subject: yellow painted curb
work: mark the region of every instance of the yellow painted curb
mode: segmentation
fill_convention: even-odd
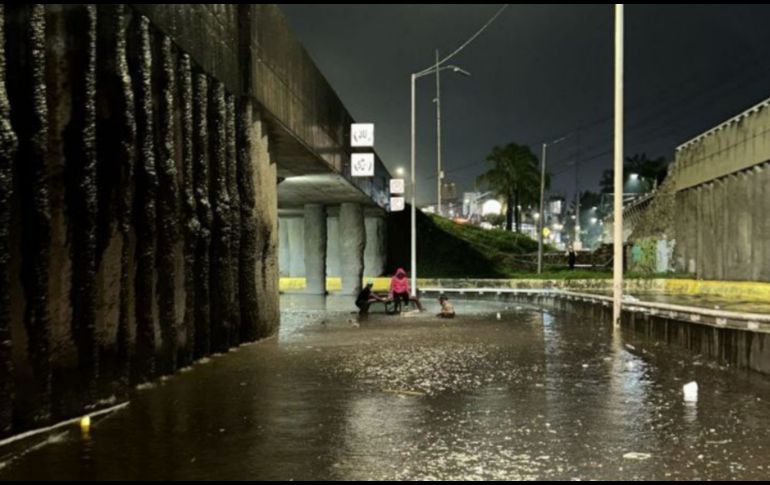
[[[680,295],[711,295],[750,300],[770,300],[770,283],[760,282],[713,281],[709,280],[676,279],[665,280],[665,292]]]
[[[660,292],[672,295],[711,295],[742,300],[761,300],[770,301],[770,283],[758,282],[714,281],[687,279],[628,279],[623,282],[626,291],[643,293],[648,292]],[[530,289],[552,288],[572,290],[609,290],[612,286],[612,279],[570,280],[506,279],[489,280],[481,279],[441,279],[427,278],[418,280],[418,286],[423,288],[460,287],[470,288],[487,287]],[[302,291],[306,288],[306,279],[301,277],[281,277],[279,289],[283,292]],[[390,277],[376,277],[374,278],[364,278],[364,282],[370,280],[374,282],[373,289],[377,292],[385,292],[389,291]],[[332,292],[340,291],[342,286],[341,277],[329,277],[327,281],[327,291]]]
[[[302,277],[281,277],[279,283],[279,288],[281,292],[303,291],[306,287],[306,278]],[[373,290],[379,292],[385,292],[389,290],[390,278],[384,277],[379,277],[375,278],[364,278],[363,281],[372,280],[374,284],[373,286]],[[326,279],[327,291],[332,292],[340,291],[342,288],[342,280],[338,277],[330,277]]]

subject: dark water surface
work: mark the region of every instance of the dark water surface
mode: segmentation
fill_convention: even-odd
[[[351,302],[324,302],[301,297],[285,297],[280,336],[213,359],[148,389],[137,392],[129,407],[95,424],[87,437],[76,428],[47,445],[1,465],[0,479],[669,479],[764,479],[770,466],[770,379],[753,373],[722,368],[681,350],[613,331],[609,325],[561,313],[545,313],[535,308],[487,302],[455,302],[460,318],[443,322],[428,314],[400,318],[376,313],[360,323],[347,309]],[[683,401],[682,386],[693,379],[700,385],[699,400],[691,405]]]

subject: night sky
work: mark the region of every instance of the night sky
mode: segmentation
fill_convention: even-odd
[[[612,108],[613,8],[608,5],[511,5],[484,34],[452,61],[472,73],[472,78],[442,72],[443,157],[447,180],[456,181],[463,191],[473,189],[476,177],[485,170],[484,158],[494,145],[516,142],[529,145],[539,157],[541,143],[569,134],[569,138],[548,151],[553,178],[552,193],[572,197],[576,188],[596,190],[601,173],[612,164]],[[626,155],[645,152],[648,156],[673,158],[675,147],[770,95],[770,5],[626,5]],[[433,64],[436,48],[446,55],[479,29],[500,6],[495,5],[280,5],[294,30],[355,119],[377,123],[376,150],[392,172],[397,166],[409,167],[409,75]],[[436,169],[435,84],[433,76],[418,80],[418,203],[435,202]]]

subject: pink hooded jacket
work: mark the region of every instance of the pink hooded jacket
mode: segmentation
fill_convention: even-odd
[[[390,294],[391,296],[396,293],[410,293],[409,279],[407,276],[405,271],[401,268],[399,268],[391,280],[390,287]],[[400,274],[404,276],[403,278],[399,278]]]

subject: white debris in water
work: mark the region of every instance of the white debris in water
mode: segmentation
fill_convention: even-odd
[[[623,455],[624,460],[625,459],[638,460],[646,460],[650,458],[651,458],[651,454],[647,453],[639,452],[629,452]]]
[[[501,313],[498,312],[496,315],[496,318],[497,320],[501,320]]]
[[[698,386],[697,382],[693,381],[684,385],[683,388],[684,398],[685,402],[697,402],[698,398]]]

